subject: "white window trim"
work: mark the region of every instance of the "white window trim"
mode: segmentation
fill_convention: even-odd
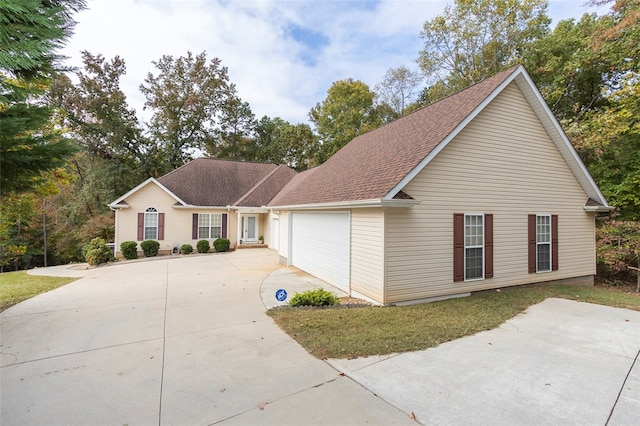
[[[222,237],[222,233],[223,225],[222,221],[223,219],[221,213],[198,213],[198,227],[197,236],[199,240],[201,239],[214,240]],[[200,231],[201,226],[200,225],[200,217],[205,215],[208,216],[208,226],[207,228],[209,232],[209,236],[205,237],[201,236]],[[220,216],[220,226],[212,226],[214,214]],[[212,231],[215,227],[220,229],[220,237],[212,237]]]
[[[158,240],[159,215],[158,210],[154,207],[149,207],[144,211],[143,236],[143,240]],[[151,238],[147,238],[147,228],[155,228],[155,237]],[[147,218],[155,215],[155,226],[147,226],[148,221]]]
[[[553,268],[553,252],[552,241],[553,235],[552,214],[536,214],[536,273],[547,273],[552,272]],[[548,217],[549,221],[549,241],[545,243],[538,242],[538,217]],[[538,254],[538,247],[543,244],[549,246],[549,270],[538,270],[539,263]]]
[[[463,232],[464,244],[464,254],[463,258],[464,262],[464,281],[469,282],[483,280],[485,279],[485,217],[484,213],[465,213],[464,216]],[[467,246],[467,233],[466,218],[469,216],[482,216],[482,246]],[[482,247],[482,276],[480,277],[468,279],[467,276],[467,248],[479,248]]]

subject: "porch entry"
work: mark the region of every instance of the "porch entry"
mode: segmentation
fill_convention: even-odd
[[[242,215],[241,219],[242,239],[243,243],[253,243],[258,242],[258,215]]]

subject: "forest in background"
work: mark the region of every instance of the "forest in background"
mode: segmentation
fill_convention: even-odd
[[[610,232],[600,238],[599,257],[614,272],[625,271],[625,266],[640,259],[640,96],[640,2],[636,0],[592,0],[590,4],[611,6],[608,14],[586,14],[579,20],[563,20],[551,27],[545,0],[457,0],[440,14],[425,22],[420,37],[423,43],[414,68],[403,65],[388,69],[382,81],[373,87],[352,78],[335,82],[328,88],[326,97],[309,110],[309,123],[290,123],[278,117],[255,117],[249,104],[241,99],[221,59],[187,51],[183,57],[161,56],[140,86],[150,118],[142,123],[119,86],[127,67],[121,57],[105,58],[99,53],[83,52],[83,67],[67,71],[56,51],[73,33],[73,14],[85,7],[84,0],[25,0],[19,4],[0,2],[0,40],[6,48],[0,49],[0,264],[6,270],[83,260],[82,247],[96,236],[113,242],[114,220],[108,204],[150,176],[159,177],[198,156],[285,164],[299,171],[321,164],[356,136],[463,89],[516,64],[524,65],[610,204],[617,207]]]

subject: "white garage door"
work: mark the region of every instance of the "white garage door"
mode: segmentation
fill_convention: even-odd
[[[291,251],[291,264],[347,292],[349,291],[350,232],[349,213],[306,213],[298,212],[292,214],[291,237],[292,244]]]

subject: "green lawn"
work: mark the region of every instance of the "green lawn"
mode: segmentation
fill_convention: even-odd
[[[35,276],[29,275],[24,271],[0,273],[0,312],[1,312],[18,303],[42,293],[49,291],[79,279],[78,278]]]
[[[636,310],[640,311],[640,297],[598,287],[546,286],[513,289],[475,294],[469,297],[402,307],[373,307],[326,309],[275,308],[267,312],[278,325],[317,358],[345,358],[419,350],[436,346],[441,343],[494,328],[531,306],[549,297],[556,297]]]

